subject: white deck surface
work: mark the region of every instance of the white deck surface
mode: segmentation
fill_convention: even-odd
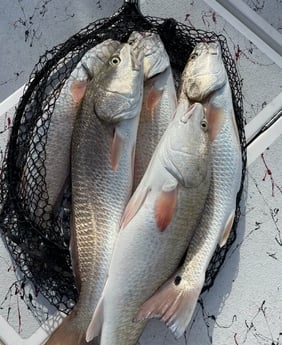
[[[242,203],[243,212],[238,229],[238,238],[228,254],[225,262],[212,288],[202,296],[202,303],[198,305],[193,321],[186,336],[176,341],[163,324],[155,320],[149,323],[140,341],[140,345],[282,345],[282,181],[282,119],[250,147],[248,152],[250,159]],[[0,65],[0,102],[4,101],[0,106],[0,161],[7,139],[8,129],[20,91],[10,99],[4,100],[25,83],[34,65],[45,51],[62,42],[91,22],[99,18],[110,16],[121,5],[123,1],[105,0],[98,1],[88,0],[20,0],[4,1],[0,1],[0,40],[1,44]],[[271,59],[271,55],[261,50],[242,33],[244,26],[232,26],[232,16],[208,6],[207,3],[217,5],[217,1],[189,0],[142,0],[140,9],[144,14],[163,17],[173,17],[179,21],[196,28],[225,34],[243,83],[244,104],[248,136],[252,136],[266,122],[265,118],[271,118],[282,106],[282,68]],[[21,277],[16,276],[9,256],[0,238],[0,344],[9,345],[38,345],[44,342],[46,331],[50,332],[54,325],[56,317],[50,319],[43,329],[21,298]],[[282,3],[278,0],[244,0],[248,5],[277,31],[281,33]],[[55,311],[39,296],[35,302],[38,314],[45,315],[47,310],[51,316]],[[27,292],[33,287],[25,287]]]

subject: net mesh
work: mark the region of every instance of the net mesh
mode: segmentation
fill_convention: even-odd
[[[206,273],[206,279],[203,291],[211,286],[228,250],[236,238],[236,229],[240,214],[239,200],[241,196],[246,166],[246,149],[241,84],[234,61],[229,51],[225,37],[193,28],[169,19],[142,16],[133,4],[127,3],[112,17],[95,21],[63,43],[46,52],[41,58],[31,74],[23,96],[16,111],[13,126],[1,172],[0,206],[1,204],[0,225],[2,235],[16,264],[24,274],[48,300],[53,305],[60,311],[68,313],[76,301],[78,296],[73,277],[69,250],[70,224],[71,186],[67,186],[58,212],[54,213],[48,203],[48,195],[45,180],[46,171],[45,162],[45,146],[47,141],[49,125],[60,90],[82,56],[91,48],[108,38],[125,41],[132,31],[151,30],[159,34],[167,50],[176,79],[180,77],[188,58],[196,43],[204,41],[208,42],[218,40],[221,45],[223,58],[232,91],[234,109],[242,148],[243,170],[241,188],[237,197],[237,207],[234,225],[227,243],[222,249],[217,248]]]

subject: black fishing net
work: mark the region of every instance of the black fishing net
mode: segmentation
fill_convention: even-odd
[[[80,31],[64,43],[53,48],[40,58],[31,75],[23,96],[16,111],[11,134],[1,172],[0,206],[0,222],[1,232],[15,262],[27,279],[32,281],[36,287],[58,310],[68,313],[77,299],[77,293],[74,282],[69,251],[71,187],[66,185],[64,197],[57,212],[50,211],[45,180],[46,169],[45,164],[45,147],[48,137],[48,130],[55,104],[63,85],[82,56],[92,47],[109,38],[126,41],[132,31],[151,30],[159,34],[167,50],[175,76],[179,77],[196,43],[203,41],[208,42],[218,40],[221,44],[223,60],[227,71],[232,92],[234,108],[242,146],[243,172],[242,184],[237,199],[236,219],[230,236],[226,245],[221,249],[216,250],[206,274],[205,290],[211,286],[228,250],[236,237],[236,228],[240,214],[239,202],[241,196],[246,166],[246,149],[241,84],[233,59],[230,53],[224,36],[186,26],[173,20],[151,17],[143,17],[134,3],[128,2],[112,17],[96,21]],[[27,161],[28,154],[32,150],[32,154]]]

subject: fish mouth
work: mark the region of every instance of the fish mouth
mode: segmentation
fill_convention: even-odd
[[[158,74],[163,72],[169,65],[169,58],[165,50],[163,43],[160,38],[158,34],[147,31],[141,32],[133,32],[130,37],[128,41],[131,46],[136,46],[136,49],[140,49],[140,45],[143,45],[143,49],[144,55],[143,54],[144,62],[144,75],[146,80]],[[142,55],[140,58],[142,59]]]
[[[144,41],[144,37],[146,37],[146,32],[140,32],[134,31],[130,36],[127,42],[129,44],[133,70],[138,71],[143,67],[143,63],[145,54],[144,49],[145,46]]]
[[[146,41],[145,50],[145,57],[150,56],[150,55],[155,53],[159,53],[164,50],[163,48],[163,44],[158,35],[154,33],[150,33],[150,35],[145,36],[144,39]]]
[[[187,79],[187,85],[201,85],[202,93],[206,94],[219,89],[224,86],[227,80],[227,75],[221,56],[221,48],[219,42],[214,42],[210,43],[201,43],[199,52],[194,53],[203,56],[196,65],[196,66],[191,64],[191,67],[187,67],[190,71],[189,75]]]
[[[144,56],[147,56],[159,50],[159,45],[160,47],[159,40],[157,34],[148,31],[138,32],[137,31],[132,33],[127,42],[131,45],[137,44],[138,42],[143,41],[144,47]]]
[[[144,58],[144,43],[141,39],[141,41],[136,41],[131,45],[129,46],[131,47],[130,51],[132,63],[132,69],[135,71],[139,71],[144,68],[143,67],[144,63],[143,64]]]
[[[153,36],[145,50],[144,63],[144,73],[146,78],[149,79],[156,76],[161,73],[163,73],[166,69],[170,67],[170,63],[169,58],[163,44],[157,36]]]
[[[209,49],[208,47],[209,54],[214,55],[221,55],[221,47],[219,42],[217,41],[213,42],[211,42],[207,45],[209,45]]]
[[[221,47],[219,42],[217,41],[212,41],[210,42],[204,42],[198,43],[196,47],[194,52],[199,54],[200,56],[202,53],[206,53],[212,55],[220,55],[221,53]],[[192,53],[193,55],[193,52]]]

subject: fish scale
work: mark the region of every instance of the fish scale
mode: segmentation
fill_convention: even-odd
[[[140,181],[143,176],[153,154],[155,149],[173,116],[176,108],[176,93],[172,73],[169,66],[166,72],[168,75],[166,82],[164,84],[164,89],[160,100],[156,107],[150,112],[146,108],[146,100],[150,91],[150,83],[149,85],[145,83],[144,88],[144,98],[138,131],[136,150],[135,168],[134,177],[134,190],[136,189]]]
[[[31,168],[38,167],[37,169],[41,171],[44,163],[45,173],[45,187],[48,194],[48,204],[46,207],[46,196],[39,195],[36,205],[31,204],[29,207],[31,214],[38,212],[45,207],[45,212],[55,212],[63,192],[64,187],[70,171],[70,162],[71,140],[74,122],[78,109],[78,105],[74,99],[71,90],[73,83],[79,81],[88,81],[88,76],[84,66],[85,66],[91,74],[98,73],[101,68],[121,43],[113,40],[109,39],[88,50],[75,67],[69,77],[65,82],[55,103],[53,112],[48,120],[48,135],[44,150],[39,148],[38,145],[43,145],[37,141],[42,137],[43,133],[41,133],[43,120],[49,116],[45,109],[42,116],[38,121],[34,130],[33,136],[33,140],[36,144],[36,148],[32,146],[27,156],[27,160],[23,177],[29,179],[30,175],[36,176],[31,172]],[[38,176],[32,185],[27,185],[25,192],[27,194],[34,190],[36,184],[43,185],[38,181],[39,177]],[[44,152],[44,158],[37,153],[42,151]],[[42,221],[42,219],[36,217],[36,222]],[[49,101],[46,107],[49,108],[51,103]]]
[[[205,273],[212,256],[218,244],[222,246],[226,243],[234,220],[237,194],[239,190],[241,182],[242,166],[241,147],[236,124],[232,101],[232,97],[227,75],[222,61],[220,45],[217,41],[212,43],[199,43],[194,49],[185,68],[182,80],[181,98],[188,98],[190,102],[202,102],[206,109],[208,122],[211,129],[211,176],[210,187],[202,215],[189,245],[184,263],[162,287],[141,306],[138,312],[138,319],[156,317],[162,319],[178,339],[182,335],[190,322],[205,281]]]
[[[185,263],[183,268],[179,273],[185,281],[189,281],[192,285],[199,281],[199,277],[203,274],[203,269],[199,273],[197,269],[198,261],[207,262],[204,269],[205,271],[213,253],[213,248],[218,244],[221,234],[217,229],[222,227],[222,220],[224,217],[224,209],[222,205],[234,204],[234,200],[230,200],[230,193],[233,193],[230,189],[230,181],[237,180],[238,184],[233,187],[235,192],[239,187],[240,179],[238,179],[238,172],[241,168],[241,157],[233,149],[235,143],[232,134],[231,123],[227,119],[225,126],[220,134],[211,146],[212,164],[211,183],[205,207],[205,211],[202,218],[198,229],[195,233],[190,243],[186,261],[189,265],[189,271],[185,272]],[[205,237],[203,237],[202,229],[205,229]],[[235,170],[234,167],[240,167]],[[211,223],[211,217],[213,220]]]
[[[139,337],[146,322],[132,322],[140,306],[175,271],[186,249],[202,211],[209,186],[209,143],[207,131],[203,131],[200,126],[201,121],[204,117],[203,107],[199,104],[190,110],[186,107],[179,107],[174,118],[169,125],[156,149],[143,178],[128,204],[121,223],[121,229],[114,250],[109,271],[109,276],[104,290],[86,334],[88,341],[98,334],[97,328],[101,327],[101,345],[113,344],[118,345],[134,345]],[[171,220],[167,220],[165,229],[158,228],[158,217],[156,210],[159,198],[165,197],[166,188],[170,189],[171,184],[176,187],[176,208]],[[137,207],[137,213],[127,220],[127,214],[131,214],[131,210],[137,200],[142,201],[144,195],[144,191],[148,191],[140,208]],[[172,199],[167,208],[161,210],[161,216],[165,216],[174,203]],[[188,118],[187,123],[183,117]]]
[[[180,99],[188,99],[190,103],[201,102],[206,110],[211,142],[211,176],[210,187],[201,218],[188,247],[184,263],[139,309],[136,320],[141,320],[156,317],[162,319],[178,339],[182,335],[190,322],[205,280],[205,272],[218,243],[221,247],[226,243],[235,215],[236,199],[241,183],[242,164],[241,147],[236,124],[232,101],[232,97],[227,75],[222,61],[220,44],[216,42],[211,43],[200,43],[196,45],[188,61],[182,76],[181,85]]]
[[[195,190],[183,191],[179,196],[179,200],[183,199],[183,194],[185,194],[186,202],[179,207],[175,215],[178,229],[186,229],[187,235],[180,240],[184,233],[183,231],[176,231],[175,227],[169,227],[166,231],[166,238],[164,242],[157,230],[149,231],[144,239],[144,233],[146,229],[152,227],[149,221],[142,223],[142,229],[137,227],[136,230],[132,228],[122,230],[117,245],[121,242],[127,243],[126,247],[120,250],[126,253],[119,262],[114,254],[114,263],[111,268],[111,272],[115,272],[111,278],[111,282],[116,286],[123,286],[122,294],[110,293],[104,292],[107,296],[107,303],[104,308],[107,313],[107,305],[114,306],[114,308],[110,307],[111,321],[104,322],[102,333],[102,340],[101,344],[130,345],[134,345],[145,325],[145,322],[131,323],[128,321],[133,319],[137,312],[140,305],[142,305],[161,284],[173,274],[177,266],[180,261],[192,235],[192,231],[201,213],[202,209],[199,205],[204,204],[205,196],[202,192],[203,186]],[[154,212],[148,213],[148,205],[144,211],[140,210],[138,214],[139,219],[150,219],[154,218]],[[128,274],[128,284],[124,284],[125,276],[119,267],[126,267]],[[116,327],[113,332],[113,326],[112,321]],[[140,235],[135,236],[138,230]],[[189,224],[187,227],[187,219],[189,219]],[[111,290],[116,290],[112,285]],[[128,250],[128,248],[134,248],[134,250]],[[189,192],[189,198],[186,197]]]
[[[101,70],[85,87],[85,91],[74,127],[72,146],[72,200],[71,253],[73,268],[79,292],[79,299],[72,312],[50,338],[46,345],[86,345],[85,333],[105,283],[110,258],[121,217],[131,192],[133,178],[132,174],[133,154],[137,133],[138,122],[141,109],[143,90],[143,60],[144,56],[142,42],[137,41],[131,45],[126,43],[121,44]]]
[[[80,127],[80,136],[83,138],[83,146],[87,145],[94,148],[98,144],[106,150],[92,150],[87,152],[83,149],[79,150],[82,145],[79,141],[74,140],[73,144],[74,148],[73,155],[79,158],[74,161],[72,170],[73,182],[73,195],[77,195],[74,200],[74,218],[81,219],[91,220],[90,224],[80,223],[76,225],[76,237],[77,245],[81,250],[81,262],[79,271],[83,281],[88,281],[86,295],[93,290],[93,286],[101,288],[104,284],[104,278],[100,278],[99,271],[104,270],[108,265],[108,261],[115,238],[110,231],[104,231],[104,229],[112,229],[114,223],[117,232],[116,227],[121,217],[129,195],[131,175],[131,162],[125,153],[120,161],[120,166],[124,168],[114,173],[111,167],[109,147],[110,149],[110,130],[105,130],[105,128],[98,119],[93,117],[93,122],[83,124],[81,119]],[[92,310],[92,305],[96,304],[97,300],[92,301],[93,296],[90,294],[91,299],[86,301],[83,308]],[[80,169],[86,165],[87,169]],[[95,193],[89,190],[90,186]],[[101,169],[95,169],[98,165]]]

